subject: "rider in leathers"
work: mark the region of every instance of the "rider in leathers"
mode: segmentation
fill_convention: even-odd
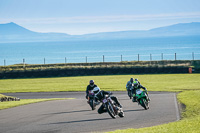
[[[132,95],[133,93],[133,100],[131,101],[136,102],[136,90],[141,88],[145,90],[147,93],[147,89],[141,85],[138,81],[134,81],[133,84]],[[150,100],[150,99],[149,98],[149,100]]]
[[[126,85],[127,93],[131,100],[132,95],[131,97],[131,91],[133,87],[133,83],[134,79],[132,78],[130,78],[130,82],[129,80]]]
[[[94,80],[90,80],[89,83],[89,84],[86,89],[86,99],[88,99],[89,90],[90,91],[92,90],[96,87],[98,86],[95,84],[94,85]]]
[[[106,91],[100,90],[100,88],[99,87],[95,87],[93,91],[95,94],[95,102],[99,102],[98,101],[102,102],[102,100],[103,100],[105,95],[111,95],[112,93]],[[107,112],[107,111],[103,104],[102,104],[98,110],[98,113],[101,114],[105,112]],[[118,106],[118,107],[122,108],[122,107],[118,101],[118,100],[115,96],[111,96],[111,98]]]
[[[132,78],[129,79],[131,80],[127,82],[126,87],[128,94],[128,95],[130,98],[131,99],[132,98],[131,93],[132,88],[133,90],[133,82],[138,81],[139,85],[141,83],[137,80],[139,79],[135,79],[135,80]]]

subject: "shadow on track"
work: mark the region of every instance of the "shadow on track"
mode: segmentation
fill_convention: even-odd
[[[84,122],[88,122],[92,121],[90,122],[97,121],[101,121],[111,119],[113,118],[102,118],[100,119],[93,119],[83,120],[71,121],[63,122],[51,123],[48,124],[63,124],[76,123]]]
[[[90,110],[78,110],[76,111],[63,112],[58,112],[54,113],[44,114],[42,115],[50,115],[59,114],[63,114],[74,113],[85,112],[92,111]]]
[[[136,109],[134,110],[124,110],[124,112],[130,112],[141,111],[145,111],[145,109]]]

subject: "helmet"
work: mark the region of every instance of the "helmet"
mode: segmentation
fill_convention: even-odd
[[[138,81],[134,81],[133,83],[135,88],[138,88],[139,84]]]
[[[99,87],[95,87],[93,90],[94,94],[96,95],[100,92],[100,88]]]
[[[135,79],[135,81],[138,81],[138,79]]]
[[[94,80],[90,80],[90,81],[89,83],[92,88],[94,85]]]
[[[132,78],[130,78],[130,82],[133,83],[134,79]]]

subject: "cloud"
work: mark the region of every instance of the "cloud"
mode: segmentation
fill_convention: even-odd
[[[6,19],[2,19],[1,18],[0,23],[14,22],[22,24],[28,23],[29,24],[56,24],[75,23],[99,23],[118,22],[135,21],[154,20],[164,20],[175,19],[194,18],[200,18],[200,12],[193,12],[191,13],[182,13],[164,14],[155,14],[137,15],[125,15],[107,16],[84,16],[68,17],[64,17],[46,18],[24,18]]]

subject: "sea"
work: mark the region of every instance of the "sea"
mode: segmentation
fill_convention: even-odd
[[[76,41],[54,42],[40,42],[6,43],[0,43],[0,66],[4,66],[23,63],[28,64],[43,64],[66,63],[80,63],[103,62],[109,62],[132,61],[138,61],[171,60],[200,60],[200,36],[189,36],[185,37],[173,37],[151,38],[129,39],[120,40],[122,39],[110,40]]]

